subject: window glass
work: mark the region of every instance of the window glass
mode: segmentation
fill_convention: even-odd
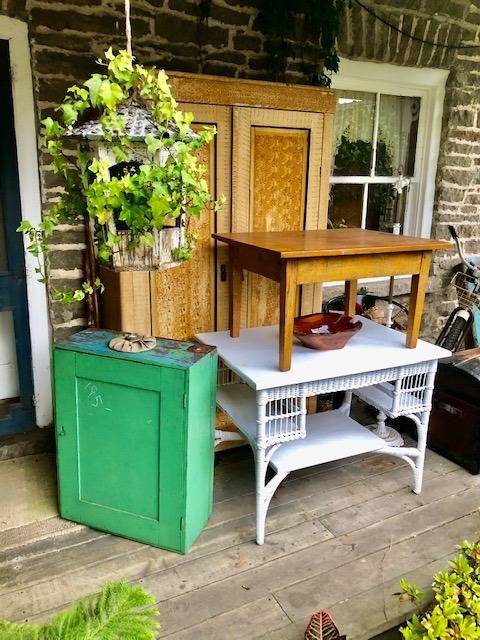
[[[394,175],[401,171],[406,176],[412,176],[414,172],[415,150],[417,140],[418,120],[420,100],[416,98],[387,95],[380,95],[380,101],[375,175],[381,176]]]
[[[340,227],[344,226],[351,227],[361,227],[362,202],[364,189],[362,185],[340,184],[335,184],[331,186],[330,194],[329,221],[329,227]]]
[[[338,97],[334,123],[333,176],[351,176],[358,175],[369,176],[371,172],[373,153],[372,145],[374,129],[376,97],[374,93],[347,91],[336,91]]]
[[[367,207],[366,228],[371,230],[390,231],[392,230],[395,214],[395,198],[393,197],[391,184],[373,184],[369,186],[368,192]]]
[[[420,98],[347,90],[337,90],[337,110],[335,115],[329,219],[330,226],[360,227],[375,230],[391,231],[396,221],[403,225],[407,184],[401,199],[394,186],[400,176],[410,178],[414,175]]]

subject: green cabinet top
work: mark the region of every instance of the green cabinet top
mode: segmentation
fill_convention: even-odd
[[[55,343],[53,348],[71,351],[79,351],[89,354],[159,366],[166,366],[184,369],[189,368],[206,355],[216,353],[216,347],[196,343],[162,338],[157,338],[156,347],[149,351],[134,353],[119,352],[109,348],[109,342],[114,338],[123,334],[112,331],[88,329],[72,335],[68,338]]]

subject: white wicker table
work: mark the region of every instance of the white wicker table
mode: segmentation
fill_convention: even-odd
[[[368,452],[375,451],[398,457],[409,463],[413,471],[413,491],[418,494],[421,490],[429,414],[438,359],[449,356],[449,351],[420,340],[415,349],[405,349],[405,337],[399,332],[374,323],[364,318],[356,318],[362,321],[363,327],[342,350],[318,351],[307,349],[294,339],[291,369],[282,373],[277,367],[279,326],[242,329],[240,337],[231,338],[228,331],[197,334],[197,340],[217,347],[220,360],[219,386],[217,392],[217,404],[230,418],[252,447],[255,460],[256,492],[256,542],[264,543],[266,515],[271,498],[281,482],[291,471]],[[417,445],[413,447],[392,447],[372,432],[349,417],[352,392],[390,417],[409,416],[417,426]],[[335,391],[347,391],[345,402],[340,409],[311,415],[306,415],[306,397]],[[266,475],[269,464],[276,474],[267,482]]]

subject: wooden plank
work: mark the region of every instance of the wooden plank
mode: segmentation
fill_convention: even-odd
[[[410,570],[419,564],[419,554],[414,553],[421,533],[429,537],[423,549],[435,553],[453,546],[459,539],[461,527],[457,521],[468,509],[473,513],[468,529],[464,522],[463,530],[474,531],[479,525],[477,490],[471,490],[467,500],[459,501],[456,496],[445,501],[442,509],[436,504],[430,505],[428,519],[420,523],[410,514],[403,514],[395,518],[384,521],[348,536],[313,545],[296,553],[291,553],[275,562],[266,562],[261,570],[256,567],[239,572],[238,569],[231,577],[220,579],[204,586],[190,585],[195,589],[164,601],[160,600],[162,619],[166,628],[176,630],[188,628],[191,619],[199,622],[272,593],[280,600],[281,590],[291,588],[297,595],[297,606],[304,616],[307,608],[309,613],[319,608],[319,599],[313,600],[312,593],[322,588],[328,597],[331,582],[336,579],[337,573],[342,574],[340,585],[348,584],[347,595],[351,590],[360,589],[358,580],[340,570],[349,563],[369,557],[375,548],[373,561],[381,561],[386,552],[392,545],[397,546],[402,553],[394,554],[400,563],[403,554],[408,557],[400,566],[402,571]],[[158,583],[158,577],[148,576],[143,584],[157,593],[160,599],[166,584]],[[370,562],[364,562],[366,581],[370,570],[376,581],[380,579],[377,571],[371,568]],[[218,573],[223,576],[233,562],[229,559]],[[286,611],[293,606],[282,597],[282,605]],[[441,535],[431,529],[441,526]],[[446,517],[451,519],[446,525],[442,524]],[[325,603],[328,607],[333,600],[327,599]],[[313,576],[305,582],[305,575]],[[249,568],[250,555],[245,566]]]
[[[282,529],[291,534],[290,527],[322,517],[322,522],[329,524],[329,518],[339,518],[344,511],[351,518],[353,511],[358,511],[358,519],[362,513],[373,514],[372,523],[377,519],[381,504],[372,510],[368,506],[378,495],[393,492],[401,496],[409,484],[409,471],[404,464],[396,460],[398,468],[393,465],[387,474],[377,458],[367,457],[355,463],[345,464],[342,468],[325,471],[316,478],[309,476],[292,481],[277,492],[267,518],[267,527],[275,533]],[[93,537],[103,536],[104,540],[98,540],[93,544],[81,546],[76,536],[72,540],[72,549],[63,549],[65,559],[54,550],[53,559],[46,556],[38,558],[38,553],[22,561],[22,574],[15,577],[15,583],[17,587],[67,569],[73,571],[84,566],[86,557],[96,563],[117,558],[128,553],[128,564],[143,563],[142,557],[148,558],[152,572],[160,568],[153,556],[157,557],[162,567],[165,566],[165,554],[151,548],[104,534],[96,533]],[[250,494],[241,496],[243,484],[226,504],[215,504],[214,512],[205,530],[185,561],[208,552],[219,551],[226,546],[254,538],[254,495],[253,476],[248,472],[252,485]],[[443,492],[448,495],[470,485],[469,475],[457,467],[455,472],[426,482],[424,493],[418,496],[408,492],[405,496],[416,501],[428,501],[431,486],[443,488]],[[173,566],[183,561],[180,557],[167,553],[168,565]],[[86,535],[86,542],[91,542],[91,537],[82,531],[80,543]],[[11,586],[8,580],[1,587],[6,590]],[[296,533],[296,545],[298,549],[300,532]],[[426,479],[430,472],[427,460]],[[374,479],[381,474],[382,482]],[[40,547],[40,555],[44,554],[44,547]],[[371,475],[365,482],[366,471]],[[358,508],[358,504],[365,504],[365,508]],[[399,512],[403,510],[403,504],[399,504]],[[11,556],[7,556],[3,561],[8,562]],[[392,500],[392,504],[397,504],[399,500]],[[373,473],[369,468],[373,463]]]
[[[339,602],[329,607],[329,612],[341,630],[350,637],[360,640],[370,640],[372,633],[376,635],[404,623],[408,619],[415,613],[422,611],[427,604],[433,600],[432,579],[435,573],[446,570],[449,561],[456,553],[452,551],[447,555],[405,573],[401,577],[408,582],[415,584],[419,589],[427,594],[425,598],[415,603],[399,597],[400,585],[398,575],[384,582],[349,599],[348,613],[343,603]],[[378,607],[372,607],[372,602],[378,602]]]
[[[442,562],[436,565],[436,569],[447,569],[445,559],[456,555],[455,545],[465,538],[475,539],[480,521],[478,513],[454,520],[433,530],[428,530],[411,539],[392,544],[382,551],[374,551],[364,558],[355,560],[337,568],[333,574],[323,581],[318,576],[310,578],[284,590],[273,592],[275,597],[291,620],[308,619],[312,609],[324,608],[332,613],[334,605],[362,595],[367,591],[376,588],[379,584],[393,587],[395,592],[400,591],[399,584],[400,578],[407,574],[415,582],[418,570],[426,564],[431,571],[431,558],[442,558]],[[369,640],[381,625],[379,618],[371,620],[365,614],[359,619],[355,619],[355,611],[349,611],[347,616],[342,617],[342,632],[357,640]],[[384,618],[388,615],[385,604],[386,591],[378,600],[377,613]],[[395,611],[394,619],[398,621],[398,615]]]
[[[252,232],[225,234],[216,232],[215,237],[224,242],[267,250],[282,258],[295,258],[325,256],[367,255],[381,253],[394,253],[432,251],[438,249],[451,249],[451,243],[439,240],[397,235],[364,229],[342,229],[273,232]]]
[[[194,74],[178,72],[168,72],[169,81],[173,93],[178,101],[208,104],[243,106],[252,106],[270,109],[283,109],[296,111],[327,112],[333,114],[336,108],[336,100],[335,93],[328,89],[297,84],[290,84],[214,76],[201,74]]]
[[[102,543],[80,544],[73,538],[71,547],[66,546],[66,537],[62,539],[62,548],[45,554],[45,561],[32,575],[30,571],[46,550],[37,547],[37,553],[31,556],[25,551],[15,572],[18,581],[8,593],[0,597],[0,609],[5,617],[42,621],[71,600],[100,587],[103,581],[120,576],[143,584],[161,598],[162,626],[176,633],[188,633],[181,621],[186,619],[196,625],[206,624],[217,615],[234,615],[237,608],[271,596],[272,587],[288,589],[305,578],[305,566],[332,575],[347,561],[358,562],[376,552],[386,554],[392,535],[395,544],[407,540],[414,545],[417,536],[433,527],[441,527],[444,520],[453,523],[469,510],[476,511],[479,477],[471,475],[454,464],[428,451],[424,490],[420,496],[404,493],[416,505],[406,513],[401,501],[397,513],[384,520],[378,499],[381,493],[392,493],[392,502],[396,501],[411,480],[409,467],[402,462],[389,460],[385,466],[379,456],[366,456],[362,460],[326,465],[316,472],[309,470],[291,476],[277,492],[279,500],[272,508],[270,522],[273,528],[263,547],[253,544],[253,519],[246,510],[242,495],[245,486],[240,482],[237,494],[241,500],[237,514],[231,509],[228,518],[210,522],[189,554],[183,556],[109,536]],[[334,539],[322,525],[324,518],[320,509],[325,508],[325,514],[339,512],[358,504],[358,513],[370,509],[370,503],[377,505],[372,511],[378,520],[358,529]],[[238,468],[248,480],[248,457],[242,452],[240,460],[229,459],[220,467],[218,482]],[[228,508],[235,503],[235,479],[231,478]],[[64,553],[66,560],[49,569],[49,560]],[[256,619],[251,619],[252,636],[246,630],[245,637],[255,637]],[[271,628],[262,629],[266,634],[275,632],[276,621]],[[217,501],[213,510],[226,506]],[[431,559],[426,545],[425,560]],[[444,492],[452,495],[437,500]],[[200,625],[195,630],[202,638]],[[203,615],[201,607],[210,607]],[[303,496],[306,502],[295,502]]]
[[[193,257],[173,268],[150,272],[150,300],[153,335],[188,341],[205,326],[214,331],[215,297],[215,276],[214,249],[211,235],[215,227],[214,212],[211,207],[206,207],[198,220],[193,217],[188,218],[189,230],[197,234],[198,237]],[[207,181],[209,192],[215,194],[216,177],[215,146],[213,142],[196,154],[200,164],[207,168],[203,177]],[[200,129],[203,123],[198,122],[194,128]]]
[[[273,598],[269,597],[263,597],[240,608],[229,611],[222,615],[213,617],[202,624],[192,626],[187,629],[171,634],[166,626],[162,625],[161,637],[167,637],[173,640],[192,640],[192,638],[228,638],[228,640],[245,640],[258,637],[257,634],[266,629],[283,627],[288,618]]]

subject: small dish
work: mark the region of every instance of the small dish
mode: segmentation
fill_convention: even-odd
[[[333,350],[343,348],[352,337],[361,329],[362,325],[361,321],[353,322],[351,317],[336,313],[319,313],[298,317],[294,319],[294,336],[298,338],[302,343],[306,347],[317,350]]]

